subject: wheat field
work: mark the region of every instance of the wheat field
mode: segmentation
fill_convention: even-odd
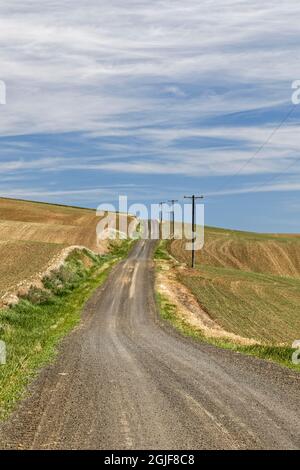
[[[75,245],[84,246],[98,253],[105,253],[108,249],[108,241],[97,241],[96,228],[102,217],[96,216],[95,210],[27,201],[0,198],[0,298],[6,292],[12,290],[20,281],[31,279],[34,274],[45,270],[53,258],[66,247]]]
[[[205,231],[205,241],[203,249],[196,254],[196,270],[189,269],[191,253],[184,249],[185,240],[176,240],[168,242],[168,249],[172,256],[182,263],[186,263],[186,268],[180,270],[178,276],[180,281],[194,294],[202,308],[217,322],[226,330],[245,337],[252,338],[264,343],[290,346],[295,339],[300,339],[300,236],[294,235],[259,234],[211,228],[207,227]]]

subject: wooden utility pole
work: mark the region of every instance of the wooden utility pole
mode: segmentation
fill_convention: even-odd
[[[171,224],[172,222],[171,228],[172,226],[171,234],[172,232],[172,237],[174,240],[175,236],[175,220],[174,207],[174,203],[179,201],[177,200],[172,199],[172,200],[167,201],[170,202],[172,204],[171,219]]]
[[[160,215],[159,213],[160,218],[159,229],[159,238],[162,239],[163,237],[163,231],[162,227],[163,219],[163,204],[165,204],[165,202],[161,202],[159,203],[160,211]]]
[[[196,230],[196,223],[195,216],[196,218],[195,209],[195,200],[204,198],[204,196],[197,196],[193,195],[191,196],[184,196],[184,198],[191,199],[192,199],[192,268],[195,268],[195,248]]]

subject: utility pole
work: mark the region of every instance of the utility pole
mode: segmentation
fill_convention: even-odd
[[[159,232],[159,238],[162,239],[163,237],[163,231],[162,227],[163,219],[163,204],[165,204],[165,202],[161,202],[159,203],[160,211],[160,215]]]
[[[167,201],[171,203],[172,203],[171,219],[172,225],[171,224],[172,230],[172,237],[174,240],[175,236],[175,222],[174,207],[174,203],[179,201],[177,200],[172,199],[172,200]]]
[[[191,196],[184,196],[184,198],[191,199],[192,199],[192,244],[192,268],[195,268],[195,248],[196,230],[195,211],[195,200],[204,198],[204,196],[197,196],[193,195]]]

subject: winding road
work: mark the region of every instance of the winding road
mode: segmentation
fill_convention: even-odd
[[[43,369],[30,388],[28,397],[20,403],[7,422],[0,427],[0,447],[20,449],[257,449],[300,448],[300,375],[289,370],[255,358],[220,349],[185,338],[159,319],[156,308],[154,290],[154,265],[152,259],[154,241],[138,241],[127,258],[114,267],[105,283],[96,291],[85,307],[81,324],[62,343],[59,355],[55,363]]]

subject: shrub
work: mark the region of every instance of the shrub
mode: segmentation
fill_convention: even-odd
[[[42,281],[45,288],[51,291],[56,294],[63,286],[61,280],[58,278],[57,273],[55,270],[48,275],[44,277]]]
[[[37,305],[49,303],[53,301],[53,295],[47,290],[38,288],[35,286],[31,286],[29,290],[26,294],[21,297],[33,304],[39,304]]]

